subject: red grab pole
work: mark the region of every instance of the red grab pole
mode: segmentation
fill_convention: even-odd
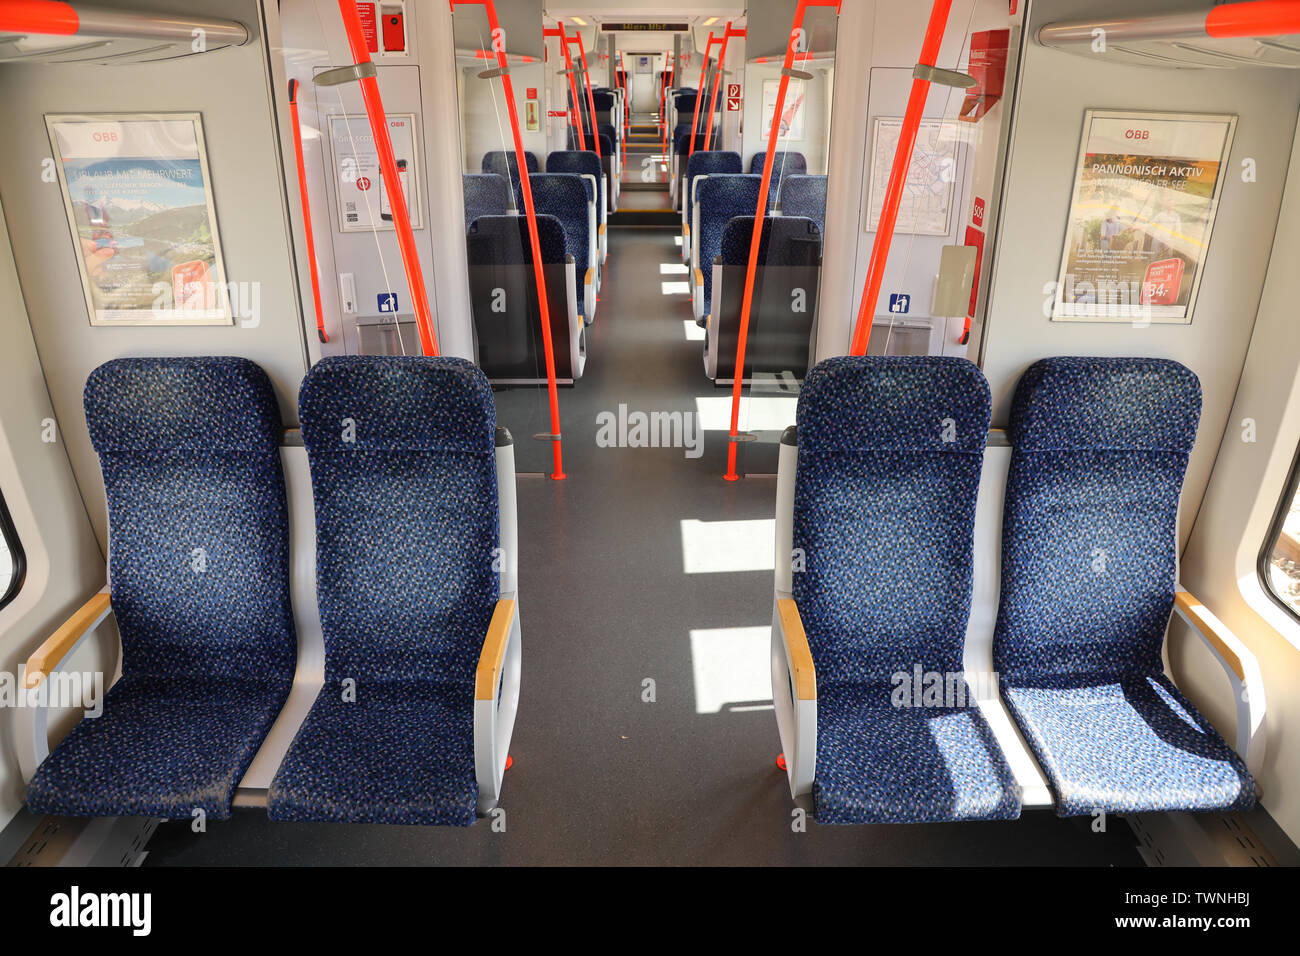
[[[553,457],[553,471],[550,477],[556,481],[567,478],[563,470],[561,435],[554,353],[546,289],[534,203],[506,54],[496,40],[501,34],[493,0],[451,0],[453,12],[456,5],[471,5],[482,4],[485,8],[496,56],[511,128],[531,247],[547,375]]]
[[[807,6],[831,6],[840,11],[840,0],[798,0],[783,64],[783,68],[767,143],[764,168],[767,172],[761,179],[747,268],[745,288],[742,303],[733,385],[727,468],[724,479],[728,481],[738,481],[736,470],[737,447],[739,440],[739,417],[744,375],[744,363],[761,240],[766,213],[773,157],[779,136],[781,121],[796,49],[803,35],[803,22]]]
[[[746,37],[746,30],[733,30],[730,20],[724,31],[719,57],[718,71],[711,97],[705,144],[705,151],[711,150],[714,115],[719,93],[724,77],[725,60],[729,39],[733,37]]]
[[[898,214],[920,124],[931,82],[918,76],[913,82],[888,182],[877,232],[871,253],[868,272],[851,342],[850,355],[866,355],[888,254],[891,246]],[[934,67],[940,50],[952,0],[934,0],[919,59],[919,66]]]
[[[568,42],[562,22],[557,29],[543,29],[543,35],[558,37],[561,42],[561,51],[564,56],[569,83],[571,104],[570,109],[570,122],[577,126],[579,137],[579,146],[581,150],[586,150],[586,141],[583,122],[582,121],[576,84],[573,77],[573,63],[568,46]],[[487,0],[453,0],[453,2],[487,2]]]
[[[696,95],[696,101],[692,124],[691,137],[688,153],[688,157],[694,153],[700,101],[704,93],[704,81],[712,47],[721,40],[711,32],[706,45],[706,50],[704,54],[700,80]]]
[[[596,124],[594,105],[594,98],[587,63],[583,41],[579,31],[574,38],[570,38],[567,42],[574,42],[578,44],[586,89],[586,94],[592,126],[593,141],[598,158],[602,158]]]
[[[291,124],[293,129],[296,165],[300,188],[306,244],[318,335],[320,343],[328,343],[329,339],[325,328],[316,256],[301,134],[297,99],[298,83],[297,79],[290,79],[288,86]]]
[[[358,78],[375,146],[384,188],[388,198],[403,264],[416,313],[417,324],[423,355],[439,355],[433,321],[405,197],[402,192],[398,171],[377,80],[373,73]],[[339,6],[353,61],[356,66],[365,66],[371,62],[355,0],[339,0]]]

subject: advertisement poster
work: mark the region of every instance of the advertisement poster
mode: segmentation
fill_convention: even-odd
[[[1190,323],[1213,226],[1237,118],[1226,115],[1147,113],[1093,110],[1087,111],[1052,316],[1055,321]]]
[[[805,90],[803,80],[791,80],[788,87],[778,135],[781,139],[800,140],[804,139]],[[772,120],[779,92],[780,81],[776,79],[763,80],[762,95],[762,136],[765,141],[770,135]]]
[[[923,119],[920,123],[895,227],[895,233],[931,236],[947,236],[951,229],[951,218],[958,161],[957,145],[967,140],[969,130],[955,122],[937,119]],[[877,231],[903,122],[901,117],[877,117],[874,122],[871,158],[867,231]]]
[[[196,113],[159,114],[47,115],[46,121],[70,226],[78,247],[78,261],[91,325],[223,325],[233,323],[221,254],[200,116]]]
[[[337,114],[329,116],[329,131],[334,160],[335,185],[338,207],[338,221],[343,232],[395,229],[382,180],[377,153],[367,117],[363,114]],[[417,187],[414,114],[390,114],[388,118],[389,134],[404,195],[407,200],[412,229],[422,228],[422,214]]]

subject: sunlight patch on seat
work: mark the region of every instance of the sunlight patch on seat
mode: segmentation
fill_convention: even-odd
[[[771,626],[694,630],[690,632],[691,650],[695,697],[695,710],[697,714],[762,710],[772,709],[770,659]]]
[[[703,521],[696,519],[683,519],[681,523],[683,566],[686,574],[711,573],[725,573],[775,570],[775,519],[758,519],[719,521]]]

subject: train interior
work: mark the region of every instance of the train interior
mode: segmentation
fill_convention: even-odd
[[[126,0],[100,4],[0,1],[0,691],[0,857],[13,868],[328,865],[1277,867],[1300,861],[1300,468],[1300,3],[1289,0],[733,0]]]

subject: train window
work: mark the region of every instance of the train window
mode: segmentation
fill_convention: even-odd
[[[1300,617],[1300,456],[1298,456],[1277,516],[1271,530],[1261,561],[1261,574],[1268,592],[1293,615]]]
[[[2,495],[0,497],[0,607],[4,607],[15,597],[22,585],[25,568],[24,556]]]

